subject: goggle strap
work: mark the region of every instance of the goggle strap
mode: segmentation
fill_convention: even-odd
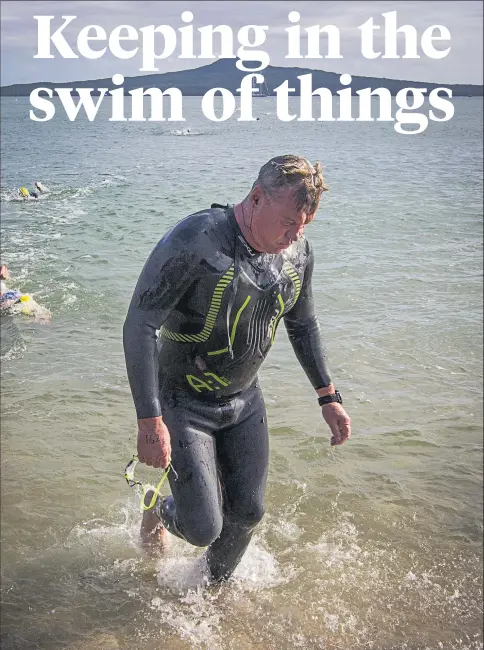
[[[149,510],[153,508],[155,504],[161,488],[167,477],[171,467],[171,462],[165,470],[156,488],[150,485],[142,486],[142,510],[145,511]],[[151,501],[147,507],[145,504],[145,496],[149,489],[153,489],[154,490]]]

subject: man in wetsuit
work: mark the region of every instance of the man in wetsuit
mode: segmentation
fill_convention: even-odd
[[[180,221],[158,243],[141,272],[124,325],[124,346],[128,376],[138,418],[138,459],[154,467],[165,468],[171,459],[173,470],[168,474],[172,495],[158,500],[153,510],[144,514],[141,538],[165,539],[166,530],[196,546],[207,547],[206,560],[212,581],[217,582],[229,577],[244,554],[257,523],[262,519],[269,457],[267,420],[257,372],[273,343],[278,324],[283,320],[297,357],[314,388],[324,418],[332,432],[331,445],[342,445],[350,436],[350,420],[330,379],[312,298],[311,277],[314,263],[312,248],[303,235],[304,226],[313,220],[325,187],[320,165],[313,166],[305,159],[290,154],[274,158],[264,165],[245,200],[234,206],[213,205]]]

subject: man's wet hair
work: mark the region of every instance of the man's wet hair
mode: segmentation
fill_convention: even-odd
[[[279,191],[289,188],[294,188],[293,196],[298,211],[304,210],[310,214],[315,213],[322,194],[328,189],[325,184],[321,166],[319,162],[313,166],[306,158],[290,154],[273,158],[261,167],[257,179],[253,185],[253,189],[257,184],[271,199],[275,199]]]

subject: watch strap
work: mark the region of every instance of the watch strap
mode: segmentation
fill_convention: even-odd
[[[326,404],[332,403],[334,402],[342,404],[343,402],[341,395],[338,390],[333,390],[335,391],[331,394],[319,397],[318,399],[318,403],[320,406],[324,406]]]

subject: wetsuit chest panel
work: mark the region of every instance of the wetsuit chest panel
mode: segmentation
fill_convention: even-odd
[[[279,283],[264,291],[257,287],[242,273],[239,277],[236,299],[229,316],[226,311],[222,314],[213,337],[208,343],[204,352],[210,357],[225,355],[218,360],[224,366],[240,362],[243,358],[251,355],[255,358],[265,356],[273,341],[277,318],[282,315],[284,302],[281,298],[281,292],[286,296],[292,295],[291,287],[285,282],[285,286]],[[224,344],[220,347],[213,347],[219,340]],[[233,359],[229,352],[228,338],[232,349]]]
[[[212,249],[208,247],[203,259],[203,273],[194,273],[195,278],[171,312],[160,331],[159,361],[160,375],[160,386],[174,386],[194,392],[207,399],[216,399],[234,394],[248,387],[255,379],[259,368],[274,342],[276,331],[282,317],[295,305],[300,292],[307,260],[305,242],[299,241],[282,254],[263,254],[254,252],[238,243],[236,231],[230,221],[220,221]]]
[[[234,263],[222,275],[212,276],[205,275],[201,281],[197,282],[179,304],[162,330],[161,360],[165,372],[183,373],[183,378],[191,388],[207,397],[231,394],[250,384],[273,343],[277,327],[284,313],[294,305],[299,295],[301,279],[293,266],[285,260],[265,275],[266,287],[257,286],[244,267],[239,270],[236,296],[229,311],[230,294],[234,283]]]
[[[277,274],[274,268],[272,274],[267,274],[265,278],[268,282],[266,287],[256,286],[243,268],[240,273],[238,293],[242,294],[237,302],[241,302],[247,308],[240,312],[233,342],[238,348],[241,344],[245,349],[236,350],[241,356],[252,352],[257,355],[261,353],[265,354],[273,343],[276,329],[280,319],[287,310],[292,307],[297,299],[300,282],[296,282],[288,276],[285,268],[281,265],[281,270]],[[243,301],[246,295],[251,304],[245,305]],[[269,283],[269,279],[276,280]],[[241,333],[237,337],[237,330]]]
[[[247,265],[239,270],[237,280],[237,293],[229,320],[227,320],[229,297],[235,282],[235,271],[233,262],[223,274],[208,273],[187,292],[170,315],[162,329],[162,335],[167,338],[181,342],[205,343],[212,349],[214,342],[227,339],[227,327],[235,335],[237,330],[247,333],[246,342],[253,339],[254,331],[258,331],[257,340],[263,340],[263,331],[274,330],[280,316],[295,304],[297,299],[301,282],[297,273],[290,263],[279,260],[280,264],[264,271],[263,286],[256,286],[256,275],[252,273],[252,265]],[[268,337],[274,339],[269,332]]]

